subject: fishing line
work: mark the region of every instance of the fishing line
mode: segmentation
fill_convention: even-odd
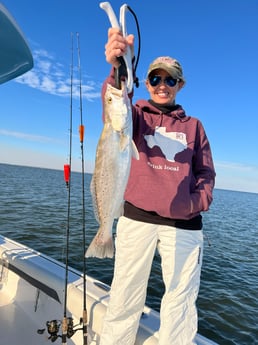
[[[138,45],[137,56],[136,58],[134,67],[135,71],[136,72],[140,56],[141,44],[141,37],[139,24],[136,14],[129,5],[127,5],[127,9],[130,11],[133,16],[135,20],[137,30],[138,38]],[[138,87],[137,85],[136,83],[136,87]]]
[[[81,74],[80,51],[80,42],[79,35],[77,32],[77,41],[78,61],[79,83],[80,105],[80,121],[79,132],[80,136],[81,156],[81,170],[82,182],[81,180],[82,186],[82,224],[83,246],[83,320],[82,318],[83,326],[83,345],[87,345],[87,320],[86,297],[86,259],[85,255],[86,247],[86,235],[85,204],[85,183],[84,179],[85,175],[84,162],[84,131],[82,105],[82,79]]]

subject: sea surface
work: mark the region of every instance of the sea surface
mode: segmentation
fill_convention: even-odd
[[[209,212],[203,215],[205,242],[201,286],[198,299],[199,321],[199,333],[221,344],[229,345],[234,344],[241,345],[258,344],[258,194],[215,189],[214,194],[214,200]],[[66,252],[65,248],[68,216],[68,191],[65,184],[62,171],[0,164],[0,234],[4,235],[29,246],[59,260],[64,261]],[[69,265],[82,271],[83,254],[82,241],[83,226],[82,221],[82,175],[78,173],[72,173],[71,180],[71,201],[69,225]],[[159,256],[156,254],[154,261],[149,283],[148,294],[146,304],[159,311],[160,301],[163,292]],[[86,262],[87,274],[92,276],[108,284],[111,283],[113,271],[113,259],[101,259],[89,258]],[[95,234],[98,227],[94,217],[89,189],[91,175],[85,173],[86,228],[86,240],[87,246]]]

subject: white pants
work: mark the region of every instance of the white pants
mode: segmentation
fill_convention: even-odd
[[[202,259],[203,237],[202,231],[184,230],[168,226],[150,224],[131,220],[124,217],[120,217],[117,228],[115,268],[110,295],[110,299],[102,330],[100,345],[134,345],[139,322],[145,302],[147,285],[154,255],[157,247],[161,258],[162,273],[165,286],[165,292],[161,302],[160,317],[159,345],[189,345],[195,344],[194,339],[197,332],[197,312],[195,304],[199,290]]]

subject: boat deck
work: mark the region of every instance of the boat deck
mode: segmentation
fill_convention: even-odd
[[[11,344],[15,345],[16,344],[23,345],[34,344],[41,345],[49,343],[47,335],[39,335],[37,332],[37,325],[33,323],[33,319],[30,317],[29,321],[27,316],[21,308],[10,300],[9,296],[1,293],[0,296],[0,343],[3,345]]]
[[[49,339],[46,323],[53,320],[62,320],[64,312],[64,265],[51,258],[9,239],[0,236],[0,345],[40,345],[53,343],[60,344],[62,339]],[[87,290],[86,299],[88,319],[88,345],[98,345],[102,324],[109,298],[109,286],[92,278],[87,276]],[[83,280],[79,271],[69,268],[67,292],[67,317],[72,317],[75,329],[81,328],[80,322],[83,312]],[[138,331],[135,345],[158,345],[159,314],[145,305]],[[83,345],[83,333],[79,329],[69,340],[67,337],[67,345]],[[198,334],[195,341],[199,345],[216,345],[214,342]],[[62,334],[61,325],[57,334]],[[38,330],[46,330],[39,334]]]

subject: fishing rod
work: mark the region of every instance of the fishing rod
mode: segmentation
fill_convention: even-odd
[[[81,74],[80,51],[80,44],[79,33],[77,33],[77,41],[78,61],[79,83],[80,105],[80,118],[79,133],[80,137],[81,155],[81,159],[82,193],[82,224],[83,246],[83,315],[82,319],[83,329],[83,345],[87,345],[87,319],[86,298],[86,258],[84,254],[86,249],[86,231],[85,208],[85,183],[84,179],[85,175],[84,166],[84,131],[82,105],[82,79]]]
[[[63,313],[63,317],[62,321],[56,320],[47,321],[46,323],[48,332],[50,334],[49,338],[52,342],[56,341],[60,337],[62,340],[62,345],[67,345],[67,338],[71,338],[75,332],[72,318],[67,316],[67,301],[68,291],[69,269],[69,250],[70,228],[70,222],[71,200],[71,177],[72,155],[72,149],[73,111],[73,75],[74,65],[73,58],[74,52],[73,33],[71,33],[71,55],[70,78],[70,118],[69,141],[69,160],[68,164],[64,164],[64,178],[68,192],[67,207],[66,239],[65,250],[66,248],[65,259],[65,281],[64,294]],[[61,335],[58,334],[61,325],[62,331]]]
[[[70,228],[71,194],[71,177],[72,155],[72,142],[73,120],[73,84],[74,62],[74,44],[73,33],[71,33],[71,56],[70,79],[70,118],[69,141],[69,160],[68,164],[64,164],[64,178],[68,192],[67,211],[66,236],[66,242],[65,249],[66,247],[65,264],[65,285],[64,292],[63,315],[63,320],[55,320],[47,321],[46,324],[49,335],[48,339],[54,342],[60,337],[62,340],[62,345],[67,345],[67,339],[71,338],[78,330],[83,330],[83,345],[87,345],[87,338],[88,334],[87,327],[86,290],[86,259],[84,254],[86,249],[86,225],[85,213],[85,183],[84,179],[85,175],[84,166],[84,129],[82,111],[82,82],[80,56],[80,45],[79,34],[76,32],[77,38],[78,64],[79,80],[80,107],[80,121],[79,130],[81,151],[82,181],[82,225],[83,229],[82,233],[83,237],[83,314],[80,320],[80,324],[74,325],[72,317],[67,317],[67,304],[69,275],[69,250]],[[37,333],[43,334],[46,329],[39,329]],[[59,333],[60,326],[62,326],[62,331],[61,336]]]
[[[54,319],[55,320],[46,321],[47,330],[49,335],[48,340],[51,340],[51,342],[55,342],[58,338],[62,338],[62,344],[65,345],[67,344],[67,338],[71,338],[76,331],[74,329],[73,320],[71,317],[67,317],[67,302],[68,290],[69,268],[69,250],[70,228],[70,221],[71,199],[71,176],[72,154],[72,139],[73,105],[73,68],[74,70],[73,61],[73,33],[71,33],[71,55],[70,78],[70,118],[69,141],[69,160],[68,164],[64,164],[64,178],[68,192],[67,209],[66,237],[66,243],[65,247],[66,251],[65,260],[65,281],[64,294],[63,313],[63,317],[62,321]],[[37,334],[43,334],[45,331],[45,329],[39,329]],[[62,326],[62,331],[61,336],[59,333],[60,326]]]
[[[67,318],[67,304],[68,284],[69,262],[69,249],[70,227],[70,221],[71,199],[71,176],[72,154],[72,138],[73,102],[73,71],[74,67],[73,64],[74,47],[73,49],[74,44],[73,33],[71,33],[71,57],[70,80],[70,118],[69,141],[69,165],[64,166],[66,173],[65,177],[66,179],[66,183],[68,190],[67,215],[66,238],[66,247],[65,270],[65,285],[64,300],[64,304],[62,326],[62,344],[65,345],[67,344],[67,336],[71,337],[73,334],[73,322],[71,318]]]
[[[72,317],[67,317],[67,294],[69,266],[69,254],[70,220],[71,191],[71,168],[72,146],[72,132],[73,110],[73,73],[74,67],[73,58],[74,54],[73,49],[73,33],[72,37],[71,77],[70,98],[70,140],[68,173],[65,176],[66,183],[68,190],[68,199],[67,222],[66,245],[66,264],[65,285],[64,308],[64,314],[62,324],[62,344],[67,345],[67,338],[71,338],[76,331],[81,330],[83,331],[83,345],[87,345],[87,320],[86,297],[86,259],[84,254],[86,246],[86,235],[85,202],[85,183],[84,179],[85,175],[84,166],[84,129],[82,111],[82,84],[80,54],[80,44],[79,33],[76,33],[77,39],[78,65],[79,78],[80,118],[79,133],[81,150],[82,190],[82,224],[83,246],[83,315],[79,322],[82,324],[82,328],[75,328],[79,325],[74,326]]]

